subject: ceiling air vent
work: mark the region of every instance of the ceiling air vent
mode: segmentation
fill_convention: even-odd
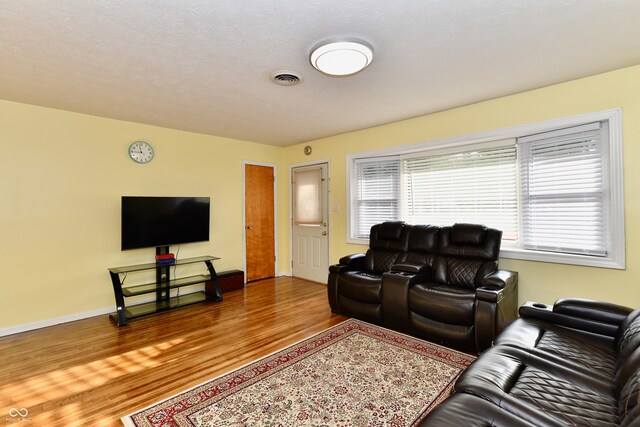
[[[295,85],[299,83],[303,80],[301,76],[295,72],[289,71],[277,71],[271,74],[271,80],[280,85],[286,86],[290,86]]]

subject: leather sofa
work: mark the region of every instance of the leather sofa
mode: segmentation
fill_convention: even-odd
[[[498,269],[498,259],[502,232],[477,224],[455,224],[449,227],[440,227],[428,225],[409,225],[402,222],[386,222],[372,226],[369,248],[365,254],[350,255],[340,259],[339,264],[330,266],[328,281],[328,299],[332,311],[377,324],[451,347],[471,352],[480,352],[488,348],[495,337],[517,316],[517,273]]]
[[[432,411],[419,425],[424,426],[568,426],[640,426],[640,311],[608,303],[581,299],[561,299],[552,306],[528,302],[519,309],[520,318],[507,327],[495,341],[495,345],[481,355],[456,381],[453,394]]]

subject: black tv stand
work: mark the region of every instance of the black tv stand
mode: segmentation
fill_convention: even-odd
[[[130,319],[207,300],[212,301],[222,301],[222,294],[218,277],[212,262],[221,258],[210,256],[203,256],[199,257],[177,259],[173,265],[159,265],[155,263],[150,263],[112,268],[108,268],[113,286],[116,305],[116,312],[110,314],[118,326],[126,325]],[[204,262],[209,274],[204,274],[171,279],[170,270],[175,266],[198,263]],[[156,269],[156,282],[146,283],[123,287],[123,275],[134,272]],[[181,287],[210,282],[214,286],[205,286],[205,290],[183,295],[171,297],[171,290]],[[127,306],[124,298],[155,293],[154,301]],[[156,248],[156,254],[168,253],[168,247]]]

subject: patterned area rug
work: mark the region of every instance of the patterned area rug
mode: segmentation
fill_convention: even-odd
[[[475,357],[366,323],[351,319],[314,336],[121,419],[126,426],[181,426],[341,426],[391,426],[395,427],[416,425],[436,405],[448,395],[455,380]]]

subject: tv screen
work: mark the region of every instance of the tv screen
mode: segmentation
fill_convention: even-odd
[[[123,196],[121,206],[122,219],[121,224],[122,235],[121,244],[122,250],[151,247],[165,246],[175,244],[205,241],[209,241],[210,217],[210,197],[158,197],[136,196]]]

